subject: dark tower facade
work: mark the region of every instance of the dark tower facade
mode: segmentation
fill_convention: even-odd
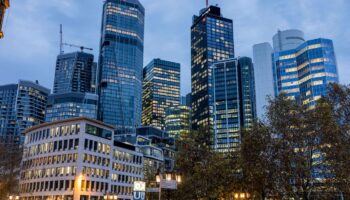
[[[209,104],[209,95],[210,97],[209,88],[210,85],[209,80],[210,72],[209,67],[216,61],[229,59],[234,57],[233,21],[222,16],[220,7],[215,6],[209,6],[208,8],[202,9],[199,16],[193,16],[193,23],[191,27],[191,64],[192,100],[192,128],[195,130],[201,127],[210,128],[213,124],[210,114],[213,108]]]

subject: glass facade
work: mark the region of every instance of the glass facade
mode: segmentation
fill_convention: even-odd
[[[253,46],[254,69],[255,73],[256,98],[257,116],[262,119],[264,117],[268,103],[267,96],[275,97],[274,88],[273,67],[272,57],[273,53],[273,49],[269,43],[265,42],[266,43],[257,44]]]
[[[143,107],[142,116],[142,123],[145,127],[150,125],[163,130],[165,129],[165,112],[168,107],[172,106],[176,106],[180,104],[180,64],[168,61],[158,59],[154,59],[144,68],[143,75],[143,96],[142,103]]]
[[[142,93],[143,46],[144,40],[144,19],[145,11],[139,0],[106,0],[103,7],[99,64],[98,91],[100,99],[99,104],[98,119],[108,124],[115,126],[117,130],[117,134],[126,133],[135,133],[135,128],[141,125]]]
[[[58,55],[56,63],[54,84],[53,91],[54,94],[60,94],[70,92],[94,92],[94,82],[96,82],[96,74],[94,70],[96,70],[93,60],[94,60],[94,55],[82,52],[75,52],[71,53],[62,54]]]
[[[223,152],[239,150],[241,139],[241,129],[246,128],[251,128],[256,116],[255,94],[254,79],[254,73],[252,61],[250,58],[244,57],[237,59],[231,59],[217,62],[211,66],[211,71],[210,82],[212,83],[210,87],[211,97],[210,97],[213,107],[214,136],[213,139],[214,148],[219,151]]]
[[[212,121],[210,118],[210,113],[212,112],[212,108],[209,104],[209,74],[210,76],[209,66],[213,64],[216,61],[234,58],[233,22],[233,20],[222,17],[220,8],[215,6],[211,6],[200,11],[200,16],[193,16],[193,23],[191,27],[191,71],[192,93],[192,128],[196,130],[201,127],[212,128]]]
[[[86,93],[65,93],[63,94],[54,94],[49,96],[48,103],[46,110],[46,114],[45,121],[50,122],[61,120],[78,117],[85,117],[93,119],[96,119],[97,115],[98,96],[96,94]]]
[[[18,84],[14,84],[2,86],[0,86],[0,130],[1,142],[9,143],[14,142],[16,143],[23,142],[23,137],[21,137],[24,130],[30,127],[40,124],[44,122],[45,114],[45,110],[47,103],[49,93],[50,95],[50,90],[41,86],[37,83],[26,81],[20,80]]]
[[[170,137],[165,131],[158,129],[154,127],[138,127],[137,130],[137,143],[144,155],[145,159],[145,165],[149,165],[150,167],[154,168],[154,172],[159,170],[164,171],[162,170],[170,171],[174,170],[175,162],[175,139]],[[162,163],[157,163],[158,158],[163,157]],[[146,143],[147,139],[150,140],[148,144]]]
[[[17,84],[12,84],[8,85],[0,86],[0,143],[6,142],[15,141],[19,142],[19,136],[17,132],[16,125],[16,119],[15,104],[17,96],[18,86]]]
[[[332,40],[319,38],[319,39],[309,40],[299,46],[295,49],[284,51],[274,53],[275,89],[277,94],[282,92],[287,94],[292,99],[294,99],[303,104],[311,108],[315,106],[318,99],[327,94],[327,87],[330,82],[338,82],[338,76],[336,59]]]
[[[186,135],[190,132],[191,124],[191,109],[187,106],[183,105],[179,105],[179,106],[170,107],[166,110],[165,125],[165,129],[169,136],[175,138],[180,138]]]

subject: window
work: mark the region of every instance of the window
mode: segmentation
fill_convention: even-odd
[[[78,149],[79,143],[79,139],[77,139],[79,138],[75,139],[75,149]]]

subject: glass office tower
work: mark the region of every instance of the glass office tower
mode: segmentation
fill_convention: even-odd
[[[21,137],[24,130],[30,127],[40,124],[44,122],[45,114],[45,110],[47,103],[49,93],[50,95],[50,90],[42,86],[37,82],[35,82],[20,80],[18,84],[13,84],[1,86],[0,87],[0,137],[1,135],[0,142],[11,143],[18,143],[23,142],[23,137]]]
[[[95,68],[94,63],[94,55],[82,52],[75,52],[73,53],[67,53],[58,55],[56,63],[54,84],[53,89],[53,94],[60,94],[70,92],[94,92],[94,82],[96,82],[96,73],[94,72]]]
[[[50,122],[62,120],[71,118],[80,117],[86,117],[92,119],[96,119],[97,115],[98,95],[90,93],[65,93],[63,94],[53,94],[49,96],[48,100],[48,104],[46,110],[45,122]]]
[[[193,23],[191,27],[191,61],[192,103],[192,128],[196,130],[201,127],[206,127],[209,131],[212,126],[212,121],[209,114],[213,111],[209,104],[209,66],[213,64],[215,61],[234,58],[233,22],[231,19],[224,18],[219,7],[213,6],[209,6],[208,8],[202,9],[199,16],[193,16]]]
[[[166,114],[165,111],[168,107],[172,106],[176,106],[180,104],[180,64],[172,62],[159,59],[154,59],[144,68],[143,73],[143,96],[142,103],[143,107],[142,116],[142,124],[145,126],[152,126],[164,130],[165,128],[165,118]]]
[[[299,102],[312,108],[315,106],[318,99],[327,94],[327,85],[332,82],[338,82],[338,76],[336,59],[332,40],[320,38],[320,39],[309,40],[294,49],[274,53],[274,64],[276,88],[277,94],[283,92],[287,94],[291,99],[295,99]]]
[[[259,118],[263,118],[265,114],[266,109],[265,109],[268,104],[267,97],[269,96],[274,97],[275,95],[274,90],[273,65],[272,63],[273,49],[269,43],[266,42],[264,43],[257,44],[253,46],[254,69],[255,73],[256,93],[256,99],[257,115]]]
[[[16,128],[16,119],[15,104],[17,96],[18,86],[17,84],[10,84],[6,85],[0,86],[0,143],[7,143],[11,141],[15,141],[19,142],[19,137],[18,132]]]
[[[144,23],[145,9],[138,0],[106,0],[103,7],[99,64],[98,92],[100,97],[99,104],[98,119],[106,123],[115,126],[117,130],[117,134],[126,133],[135,133],[135,128],[141,125],[141,108],[143,59],[144,27]]]
[[[251,128],[253,123],[256,118],[255,92],[254,81],[254,72],[251,58],[243,57],[238,59],[232,59],[216,62],[211,67],[211,73],[210,80],[211,84],[209,89],[211,94],[210,99],[211,105],[213,105],[213,120],[214,124],[213,145],[216,150],[222,152],[235,151],[239,150],[241,142],[241,130]]]
[[[165,129],[169,136],[175,138],[181,138],[189,133],[191,128],[191,108],[185,105],[179,105],[177,106],[173,106],[166,109],[165,124]]]

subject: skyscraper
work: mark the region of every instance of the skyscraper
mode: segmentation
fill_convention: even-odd
[[[19,142],[23,142],[23,138],[21,136],[25,129],[39,124],[44,122],[45,112],[48,97],[50,90],[38,84],[38,82],[35,82],[20,80],[18,84],[12,84],[8,85],[0,86],[0,130],[1,142],[13,142],[17,143]]]
[[[175,138],[180,138],[186,135],[190,132],[191,126],[191,110],[188,106],[184,105],[180,105],[176,106],[173,106],[166,109],[165,124],[165,129],[169,136]]]
[[[144,68],[143,77],[143,98],[142,102],[143,106],[142,117],[142,124],[145,126],[153,126],[163,130],[165,129],[165,123],[166,109],[171,106],[176,106],[180,104],[180,64],[172,62],[159,59],[154,59]]]
[[[196,130],[201,127],[209,128],[213,125],[210,116],[210,112],[212,112],[212,107],[209,106],[209,77],[210,73],[209,68],[215,61],[234,58],[233,22],[231,19],[224,18],[221,13],[221,9],[216,6],[210,6],[201,10],[199,16],[194,16],[191,28],[191,70],[192,78],[191,76],[192,88],[192,128]]]
[[[62,94],[53,94],[49,96],[46,111],[45,122],[50,122],[62,120],[71,118],[82,117],[86,117],[92,119],[96,119],[97,115],[98,95],[90,93],[64,93]]]
[[[316,101],[327,94],[327,85],[332,82],[338,82],[338,76],[336,59],[332,40],[320,38],[319,39],[309,40],[303,43],[296,48],[284,51],[276,52],[274,54],[274,64],[276,88],[277,94],[282,92],[287,94],[290,98],[295,100],[312,108],[316,105]]]
[[[266,43],[257,44],[253,46],[254,69],[255,73],[256,93],[256,97],[257,117],[262,118],[265,113],[265,108],[268,104],[267,99],[268,96],[275,97],[274,90],[274,84],[272,63],[273,49],[269,43],[265,42]]]
[[[6,85],[0,86],[0,133],[1,138],[0,139],[0,143],[6,142],[15,141],[19,142],[19,135],[16,127],[17,123],[16,118],[16,113],[15,104],[17,97],[18,85],[16,84],[10,84]]]
[[[256,117],[255,100],[254,73],[252,61],[250,58],[246,57],[235,59],[230,59],[216,62],[211,66],[210,87],[210,91],[211,95],[209,104],[213,106],[213,115],[212,113],[214,127],[213,144],[215,149],[222,152],[235,151],[239,149],[241,142],[241,130],[244,128],[251,128]]]
[[[70,53],[62,54],[58,55],[56,63],[54,84],[53,91],[54,94],[60,94],[70,92],[83,92],[81,93],[90,92],[94,92],[93,83],[96,82],[96,73],[94,73],[95,68],[93,61],[95,57],[91,54],[80,52]]]
[[[273,37],[273,47],[275,52],[284,51],[296,48],[297,47],[301,44],[305,42],[304,35],[304,34],[301,30],[293,29],[290,29],[282,31],[278,30],[278,31]]]
[[[138,0],[106,0],[103,7],[99,64],[98,92],[100,97],[99,104],[98,118],[102,121],[115,126],[119,133],[135,133],[135,128],[141,125],[141,108],[143,58],[144,28],[144,23],[145,9]]]

